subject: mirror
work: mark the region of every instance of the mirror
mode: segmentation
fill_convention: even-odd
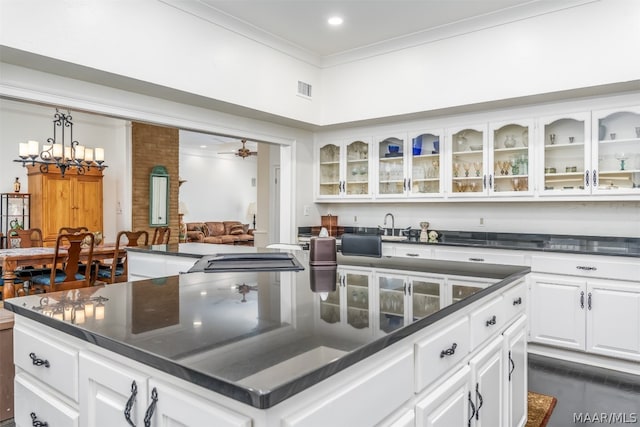
[[[150,226],[165,226],[169,225],[169,175],[167,169],[163,166],[159,165],[153,167],[150,176],[150,203],[149,220]]]

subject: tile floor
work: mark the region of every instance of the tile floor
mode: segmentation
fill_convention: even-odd
[[[558,401],[547,427],[571,427],[591,425],[626,426],[640,426],[640,376],[637,376],[530,354],[529,356],[528,385],[529,390],[556,397]],[[600,414],[604,412],[608,414],[615,413],[614,420],[604,419],[594,419],[594,413]],[[574,419],[574,413],[578,414],[581,418]]]
[[[554,396],[558,401],[547,427],[573,427],[591,425],[626,426],[640,426],[640,376],[636,376],[535,355],[529,355],[529,390]],[[623,418],[616,422],[589,419],[583,418],[588,413],[591,417],[595,413],[620,414]],[[12,420],[0,422],[0,427],[16,427]],[[574,413],[583,414],[582,420],[574,421]]]

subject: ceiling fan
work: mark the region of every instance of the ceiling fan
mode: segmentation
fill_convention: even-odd
[[[247,141],[244,139],[241,140],[242,145],[243,146],[236,151],[222,152],[217,153],[220,154],[234,154],[239,157],[243,158],[243,159],[252,155],[258,155],[257,151],[252,151],[245,146],[245,145]]]

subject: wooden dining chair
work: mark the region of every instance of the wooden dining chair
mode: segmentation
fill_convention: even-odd
[[[171,229],[168,227],[155,227],[153,238],[151,242],[152,245],[168,244],[170,239]]]
[[[147,231],[142,230],[140,231],[120,231],[117,236],[113,259],[107,263],[101,263],[98,270],[97,275],[98,280],[110,283],[126,282],[128,279],[128,259],[126,250],[122,253],[122,248],[129,247],[145,246],[148,245],[149,235]]]
[[[79,226],[81,227],[62,227],[58,230],[58,234],[70,234],[85,233],[89,231],[88,227],[83,226]]]
[[[39,247],[43,247],[43,242],[42,231],[38,228],[24,229],[26,230],[20,229],[14,230],[13,232],[17,237],[20,241],[18,246],[22,248]]]
[[[91,271],[94,243],[94,235],[91,233],[78,233],[76,234],[59,234],[56,240],[54,258],[50,272],[32,276],[30,280],[33,288],[38,291],[49,292],[81,288],[91,286],[92,276]]]

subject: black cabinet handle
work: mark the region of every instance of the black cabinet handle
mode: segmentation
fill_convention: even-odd
[[[488,327],[496,324],[497,320],[495,315],[490,318],[490,319],[486,321],[486,326]]]
[[[483,262],[485,261],[484,258],[471,257],[467,259],[470,261],[477,262]]]
[[[44,366],[49,369],[50,365],[49,360],[37,358],[36,354],[32,352],[28,355],[32,360],[32,364],[38,366]]]
[[[417,257],[420,255],[417,253],[406,253],[407,256],[413,257]]]
[[[580,305],[581,309],[584,309],[584,291],[581,291],[580,296]]]
[[[487,188],[486,181],[486,175],[487,174],[483,175],[483,189],[486,189]]]
[[[408,285],[408,295],[411,296],[412,292],[412,285],[410,282]]]
[[[588,303],[588,310],[591,310],[592,308],[592,294],[590,291],[588,294],[587,305]]]
[[[151,425],[151,420],[155,410],[156,404],[158,400],[158,397],[156,388],[154,387],[152,390],[151,395],[151,399],[152,401],[147,409],[145,413],[144,422],[145,427],[150,427]]]
[[[483,405],[483,399],[481,394],[479,390],[479,383],[476,383],[476,395],[479,401],[479,404],[477,408],[475,416],[476,420],[479,420],[479,416],[480,410]]]
[[[489,188],[492,189],[493,187],[492,174],[490,174],[489,177]]]
[[[407,180],[405,177],[403,180],[403,191],[406,191],[407,187]]]
[[[597,267],[591,266],[582,266],[578,265],[580,266],[576,266],[577,269],[585,271],[596,271],[597,269]]]
[[[511,367],[509,372],[508,379],[510,381],[511,381],[512,375],[515,369],[515,364],[513,359],[512,358],[512,353],[510,350],[508,353],[509,362]]]
[[[589,185],[589,171],[587,171],[589,170],[585,171],[585,184],[587,188]]]
[[[135,427],[136,427],[132,420],[131,419],[131,410],[135,401],[137,394],[137,385],[135,381],[133,381],[131,387],[131,393],[130,397],[127,402],[125,407],[124,412],[125,419],[130,426]]]
[[[409,192],[411,189],[411,179],[410,177],[407,181],[408,187]]]
[[[32,420],[32,426],[35,427],[48,427],[48,423],[46,422],[40,421],[37,419],[37,415],[33,412],[32,413],[31,411],[30,416]]]
[[[598,182],[597,179],[598,179],[596,170],[594,168],[592,176],[592,185],[594,188],[598,186]]]
[[[445,356],[449,356],[455,354],[455,351],[457,347],[457,344],[454,342],[450,348],[445,350],[442,350],[440,354],[440,358],[444,358]]]
[[[403,294],[406,295],[407,295],[407,284],[405,281],[403,284]]]
[[[522,298],[520,297],[516,298],[518,299],[514,299],[513,303],[514,307],[515,305],[519,305],[522,304]]]
[[[471,427],[471,423],[476,413],[476,409],[471,398],[471,393],[469,390],[468,395],[468,401],[470,405],[471,409],[471,415],[468,421],[468,427]]]

